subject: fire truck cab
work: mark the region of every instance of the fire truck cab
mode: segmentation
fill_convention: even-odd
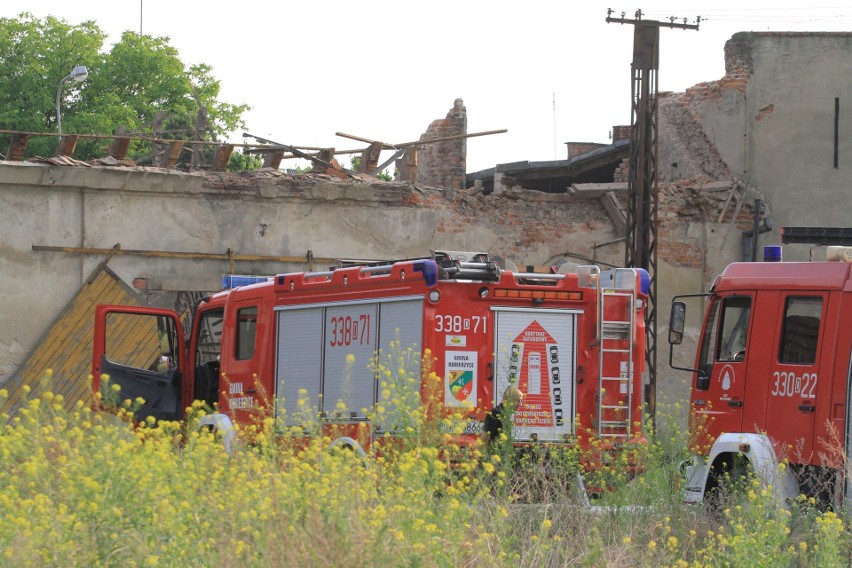
[[[694,368],[672,367],[693,372],[689,413],[694,456],[686,469],[686,501],[699,502],[719,485],[725,472],[747,465],[764,483],[772,485],[780,498],[793,498],[802,493],[835,504],[850,498],[849,478],[843,473],[852,447],[850,420],[852,325],[852,247],[827,247],[827,262],[746,262],[730,264],[717,279],[706,296],[707,302]],[[672,346],[680,344],[684,333],[685,305],[680,295],[673,300],[668,339]]]
[[[160,309],[105,305],[97,307],[93,359],[94,388],[106,397],[115,388],[122,399],[138,400],[137,418],[182,419],[188,406],[198,399],[214,410],[202,423],[221,430],[231,444],[234,425],[251,423],[260,414],[273,417],[285,426],[299,426],[310,412],[324,422],[350,426],[344,442],[364,452],[376,437],[395,433],[405,421],[398,397],[425,404],[429,374],[438,379],[438,398],[446,413],[462,412],[468,422],[461,437],[471,441],[481,435],[482,421],[510,384],[526,395],[514,415],[514,440],[523,443],[567,443],[593,435],[616,444],[640,439],[648,274],[638,269],[601,270],[596,266],[579,267],[572,273],[511,272],[500,268],[483,254],[435,253],[429,257],[388,262],[348,261],[326,271],[279,274],[252,284],[226,289],[203,299],[194,312],[187,341],[180,320],[187,315]]]

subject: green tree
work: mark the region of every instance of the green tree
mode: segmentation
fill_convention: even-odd
[[[92,20],[75,26],[51,16],[39,20],[29,13],[23,13],[16,19],[0,17],[0,74],[4,79],[0,84],[0,129],[34,132],[56,132],[56,92],[60,81],[76,65],[85,65],[90,73],[85,83],[65,82],[60,93],[63,133],[112,135],[120,127],[130,134],[215,142],[234,130],[244,127],[242,116],[250,107],[243,104],[229,104],[219,100],[220,82],[213,77],[211,66],[203,64],[185,65],[167,37],[152,37],[127,31],[108,51],[104,50],[106,35]],[[74,157],[82,159],[103,155],[110,140],[80,140]],[[52,138],[33,137],[27,154],[51,155],[57,141]],[[151,152],[151,143],[136,142],[132,147],[130,155],[138,157]]]
[[[246,151],[237,150],[231,154],[228,169],[233,172],[257,170],[263,166],[263,159],[257,155],[244,153]]]
[[[397,175],[395,171],[393,175],[389,173],[390,167],[378,173],[375,177],[378,179],[385,181],[393,181]],[[360,168],[361,158],[357,156],[355,156],[350,159],[350,169],[355,172],[359,171]]]
[[[4,129],[13,129],[32,132],[55,131],[56,123],[55,95],[59,81],[76,65],[96,66],[99,59],[98,52],[106,36],[91,22],[84,22],[75,28],[51,16],[39,21],[29,14],[22,14],[19,19],[0,18],[0,76],[4,77],[0,84],[0,125]],[[80,103],[80,89],[72,82],[63,89],[63,115],[70,117],[74,114],[70,109]]]

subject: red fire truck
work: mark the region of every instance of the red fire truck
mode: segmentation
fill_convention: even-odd
[[[501,269],[484,254],[433,253],[430,257],[386,262],[345,262],[327,271],[280,274],[253,284],[226,289],[199,301],[186,343],[179,314],[163,309],[105,305],[97,307],[93,359],[94,388],[109,391],[100,379],[105,374],[120,387],[120,398],[144,401],[136,413],[137,418],[181,419],[188,405],[198,399],[217,411],[202,422],[220,430],[229,443],[235,424],[246,424],[263,412],[295,427],[300,419],[300,399],[328,423],[358,426],[344,442],[360,451],[398,426],[389,410],[383,417],[372,411],[387,404],[377,361],[393,353],[393,374],[403,359],[405,375],[416,377],[415,397],[425,396],[420,374],[431,369],[443,381],[438,394],[445,412],[463,414],[468,422],[460,441],[472,441],[482,432],[482,420],[511,384],[526,394],[514,415],[513,437],[520,443],[565,443],[577,439],[586,444],[593,435],[612,445],[641,442],[642,389],[645,349],[645,310],[649,277],[643,270],[619,268],[602,272],[597,266],[579,266],[574,271],[516,272]]]
[[[727,474],[754,472],[765,484],[771,484],[780,498],[792,498],[802,494],[820,498],[824,503],[838,505],[851,496],[846,458],[852,450],[850,400],[852,384],[852,325],[852,247],[827,247],[827,262],[780,262],[780,247],[772,247],[766,257],[778,262],[743,262],[731,264],[718,276],[706,298],[708,302],[693,368],[671,367],[692,372],[690,425],[693,430],[693,458],[686,470],[686,501],[699,502],[718,488]],[[668,339],[673,346],[682,343],[686,307],[680,295],[673,300]]]

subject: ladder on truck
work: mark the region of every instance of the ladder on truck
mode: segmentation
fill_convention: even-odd
[[[598,331],[599,347],[599,383],[597,416],[598,432],[601,438],[625,440],[630,438],[632,427],[633,364],[635,339],[635,305],[636,271],[631,268],[617,268],[600,274]]]

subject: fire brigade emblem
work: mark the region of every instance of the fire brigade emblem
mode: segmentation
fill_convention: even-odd
[[[444,384],[444,405],[451,407],[476,406],[477,386],[478,354],[474,351],[454,351],[447,351]]]
[[[464,401],[471,395],[473,387],[473,373],[470,371],[450,371],[450,391],[455,398],[460,401]]]
[[[723,391],[727,391],[730,390],[732,383],[734,379],[734,372],[732,368],[728,365],[722,368],[722,382],[721,386]]]

